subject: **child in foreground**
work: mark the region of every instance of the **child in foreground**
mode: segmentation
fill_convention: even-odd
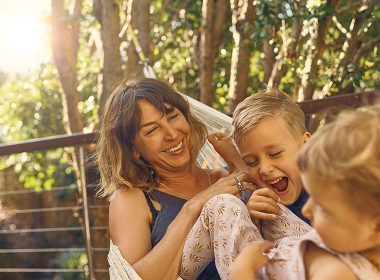
[[[275,249],[270,250],[273,245],[265,241],[261,243],[254,242],[243,249],[231,267],[231,279],[326,279],[380,279],[380,118],[380,111],[378,107],[365,111],[357,111],[341,113],[335,121],[327,125],[315,134],[308,144],[304,146],[298,159],[298,163],[305,189],[311,196],[301,211],[310,220],[314,229],[299,239],[291,238],[283,238]],[[269,258],[262,253],[270,251]]]

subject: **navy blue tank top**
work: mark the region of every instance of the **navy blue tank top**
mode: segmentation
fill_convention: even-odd
[[[178,214],[181,209],[186,202],[186,200],[181,198],[164,193],[157,190],[154,190],[148,193],[144,192],[145,197],[150,208],[152,215],[151,237],[152,247],[154,247],[162,238],[166,232],[168,226],[174,219]],[[214,260],[207,266],[197,279],[200,280],[219,280],[220,278],[216,268]],[[160,203],[162,209],[159,211],[155,209],[150,198],[150,196]]]

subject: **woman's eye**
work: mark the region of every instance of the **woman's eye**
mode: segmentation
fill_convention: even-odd
[[[258,163],[258,161],[247,161],[246,164],[248,167],[253,167],[257,165]]]
[[[170,119],[174,119],[178,117],[179,115],[179,113],[175,113],[171,115],[167,118],[170,120]]]
[[[159,127],[152,127],[152,128],[145,132],[144,134],[145,136],[149,136],[149,135],[153,134],[153,132]]]

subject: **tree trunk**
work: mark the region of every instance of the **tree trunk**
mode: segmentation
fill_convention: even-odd
[[[67,132],[67,133],[80,132],[83,130],[83,124],[81,116],[78,109],[79,98],[79,94],[77,90],[77,69],[76,69],[78,45],[78,37],[81,11],[81,0],[76,0],[73,13],[69,18],[64,6],[64,0],[52,0],[52,46],[53,58],[59,73],[59,77],[63,90],[62,98],[63,106],[63,112],[64,126]]]
[[[280,84],[282,78],[287,72],[289,68],[289,64],[294,62],[297,57],[297,48],[303,25],[301,20],[296,20],[293,25],[291,35],[287,42],[284,42],[282,58],[278,59],[274,65],[271,74],[270,78],[268,82],[268,87],[273,88],[278,88]]]
[[[361,29],[365,29],[363,28],[371,14],[367,13],[364,5],[358,9],[363,11],[358,13],[352,20],[350,25],[349,30],[346,35],[346,39],[343,45],[342,50],[339,57],[340,62],[339,67],[337,72],[338,76],[335,82],[338,89],[338,93],[347,93],[352,92],[354,88],[351,81],[347,86],[343,86],[343,82],[345,78],[349,78],[349,74],[348,67],[350,63],[354,64],[356,66],[353,59],[355,52],[355,50],[359,49],[359,41],[360,37],[359,33]]]
[[[101,56],[100,61],[101,72],[99,75],[99,79],[101,82],[101,88],[98,92],[98,98],[99,114],[101,114],[106,100],[122,78],[121,60],[120,53],[120,40],[119,36],[120,26],[119,7],[117,1],[113,0],[101,0],[100,16],[101,34],[103,51],[99,52]]]
[[[224,25],[226,17],[228,3],[227,0],[216,1],[214,0],[204,0],[202,8],[202,20],[201,31],[200,52],[200,100],[211,107],[214,100],[214,92],[212,84],[213,71],[213,67],[219,48]]]
[[[127,65],[126,70],[127,76],[141,75],[143,72],[143,63],[148,63],[149,65],[153,65],[153,44],[151,39],[150,30],[150,0],[128,0],[127,11],[127,21],[129,22],[130,26],[133,30],[128,30],[127,36],[129,43],[127,50]],[[134,44],[131,32],[135,34],[140,48],[140,50],[136,48],[135,44]],[[140,51],[140,57],[138,51]]]
[[[315,82],[318,76],[319,68],[318,62],[322,57],[323,52],[325,48],[325,37],[327,33],[330,26],[332,20],[332,16],[330,15],[324,18],[321,22],[317,21],[314,22],[313,28],[315,31],[311,39],[311,44],[309,48],[309,52],[306,59],[304,68],[302,72],[301,87],[299,91],[298,97],[298,101],[308,100],[313,98],[315,87]],[[328,0],[327,3],[334,11],[340,0]]]
[[[272,38],[274,37],[270,36],[269,37],[264,39],[263,43],[263,47],[264,57],[263,66],[264,76],[263,83],[267,85],[271,76],[272,71],[276,61],[275,56],[276,56],[274,50],[273,43],[270,42],[274,39]]]
[[[229,98],[228,103],[228,109],[231,114],[239,102],[241,102],[247,95],[247,90],[250,54],[249,43],[250,27],[255,16],[255,11],[252,0],[230,0],[230,2],[232,13],[232,27],[234,42],[234,46],[232,54],[230,81],[230,85],[228,95]]]

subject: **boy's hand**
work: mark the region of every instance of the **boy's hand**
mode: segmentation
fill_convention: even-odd
[[[247,171],[247,167],[241,157],[236,147],[233,143],[231,138],[223,132],[212,132],[208,134],[208,140],[212,145],[218,154],[225,160],[228,165],[228,169],[230,174],[236,171]]]
[[[268,253],[274,246],[274,244],[268,241],[262,241],[257,243],[246,246],[238,256],[234,262],[231,266],[230,275],[231,280],[255,279],[256,270],[267,264],[269,260],[268,257],[263,253]]]
[[[262,188],[253,192],[247,203],[247,207],[251,216],[253,219],[270,220],[274,220],[277,216],[281,214],[282,212],[281,208],[277,204],[280,200],[279,196],[272,190],[268,188]]]

